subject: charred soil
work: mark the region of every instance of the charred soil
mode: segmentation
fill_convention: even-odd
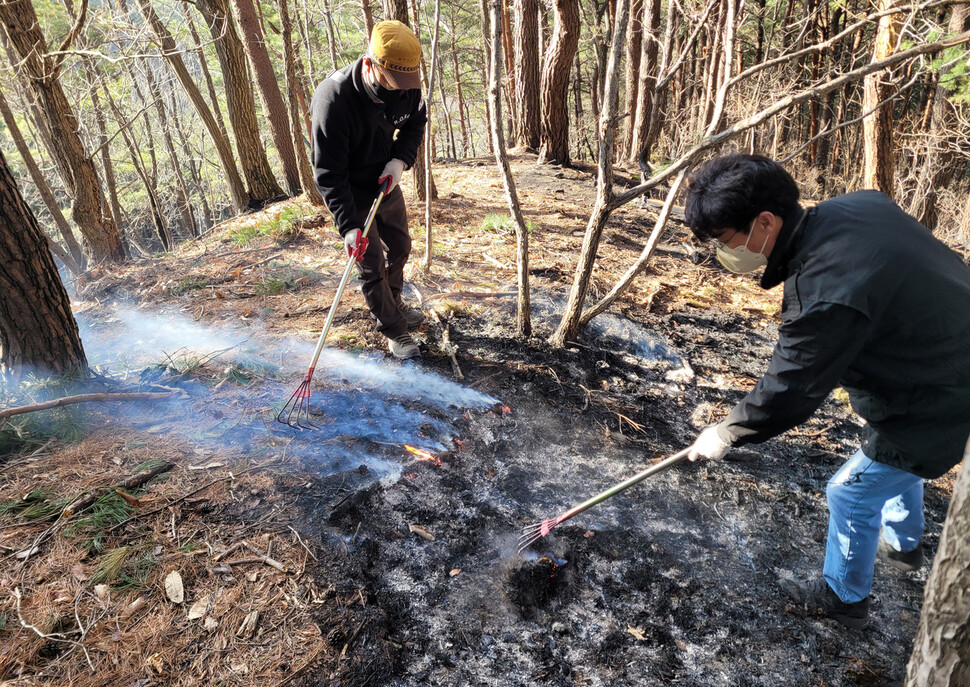
[[[344,262],[331,225],[318,211],[293,201],[229,223],[173,255],[97,275],[78,289],[79,315],[108,340],[117,324],[112,304],[187,318],[200,327],[249,327],[260,364],[215,356],[177,365],[174,358],[141,369],[142,382],[185,390],[190,400],[177,408],[93,417],[112,426],[70,447],[56,441],[40,453],[7,457],[7,504],[43,484],[50,500],[72,494],[71,485],[111,485],[152,457],[177,464],[168,479],[151,482],[97,546],[80,547],[54,519],[32,524],[8,515],[0,535],[5,552],[4,591],[0,678],[15,684],[151,684],[450,685],[901,685],[930,567],[909,575],[877,562],[871,624],[853,632],[787,602],[776,582],[781,577],[819,573],[824,555],[826,480],[859,445],[860,421],[836,392],[806,424],[768,443],[735,450],[719,463],[678,464],[556,528],[523,556],[515,550],[523,526],[550,518],[689,444],[700,430],[724,416],[764,372],[774,342],[780,293],[760,291],[755,280],[727,275],[674,223],[645,274],[568,349],[547,344],[563,308],[593,194],[593,170],[542,166],[520,155],[514,169],[531,231],[534,336],[521,339],[515,331],[514,243],[499,181],[489,164],[453,163],[437,168],[433,267],[409,266],[409,301],[432,316],[417,334],[425,353],[417,364],[378,360],[376,366],[423,375],[415,383],[330,368],[313,393],[323,433],[296,433],[273,424],[272,413],[300,380],[303,358],[268,369],[276,341],[314,342]],[[610,219],[589,298],[605,294],[636,257],[652,227],[654,211],[629,205]],[[384,350],[352,281],[330,341],[353,356]],[[94,591],[104,553],[128,545],[155,561],[137,581],[131,569]],[[927,554],[935,552],[952,484],[950,476],[927,486]],[[172,602],[165,579],[180,570],[187,599]],[[422,460],[400,449],[406,443],[428,450],[436,460]],[[25,563],[14,556],[49,531]],[[414,264],[428,233],[416,225]],[[22,628],[21,619],[72,643]],[[411,201],[412,225],[420,224],[423,207]],[[431,376],[449,382],[443,390],[425,385]],[[140,596],[148,603],[127,613]]]

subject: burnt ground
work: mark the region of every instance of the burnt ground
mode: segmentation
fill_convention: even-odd
[[[541,167],[520,156],[515,168],[533,239],[534,336],[515,336],[514,298],[495,294],[514,289],[514,239],[486,215],[505,212],[499,181],[485,164],[451,164],[439,169],[435,262],[429,275],[411,266],[409,298],[439,315],[417,334],[426,353],[417,364],[387,360],[355,293],[348,293],[330,341],[350,355],[324,359],[313,397],[320,433],[296,433],[271,422],[281,400],[295,386],[327,307],[340,264],[328,221],[301,205],[280,229],[280,207],[224,227],[178,254],[103,275],[79,287],[76,299],[88,342],[120,339],[120,306],[148,315],[159,329],[173,329],[176,313],[212,335],[206,355],[187,366],[169,346],[153,364],[127,362],[126,376],[186,392],[187,402],[96,417],[116,429],[79,450],[110,455],[129,450],[172,454],[178,477],[153,489],[170,504],[206,482],[187,466],[222,465],[235,472],[201,495],[108,533],[109,545],[153,541],[161,564],[138,586],[114,584],[103,617],[113,618],[140,593],[156,610],[115,623],[114,642],[165,616],[168,653],[141,636],[127,657],[96,644],[113,662],[112,676],[89,684],[197,684],[203,677],[226,684],[379,685],[901,685],[930,566],[909,576],[877,563],[871,625],[853,632],[788,603],[778,590],[778,578],[820,572],[824,552],[826,480],[858,446],[860,422],[837,392],[808,423],[768,443],[736,449],[717,464],[679,464],[561,525],[521,557],[515,541],[523,526],[549,518],[689,444],[700,430],[726,414],[763,373],[775,339],[779,292],[762,293],[753,279],[725,275],[673,225],[646,274],[569,349],[553,349],[545,341],[558,322],[594,189],[591,170]],[[207,595],[261,611],[255,635],[209,628],[206,635],[166,600],[161,580],[173,566],[187,579],[188,604]],[[610,221],[593,284],[593,296],[604,294],[637,255],[653,224],[651,211],[629,206]],[[12,684],[64,684],[64,676],[86,668],[82,654],[35,646],[28,659],[0,662]],[[220,555],[247,536],[284,563],[285,570],[243,574],[218,567]],[[926,490],[927,551],[935,551],[953,481],[944,477]],[[41,595],[54,562],[39,555],[27,573],[9,566],[0,582]],[[11,490],[36,481],[37,462],[20,457],[7,464]],[[75,553],[58,539],[81,589],[98,553]],[[186,528],[207,545],[189,559],[171,554]],[[273,226],[242,248],[231,242],[244,225]],[[26,643],[8,599],[1,633]],[[423,249],[422,206],[411,201],[417,256]],[[29,541],[6,524],[2,544],[11,553]],[[413,459],[400,449],[404,443],[427,449],[441,464]],[[444,326],[458,350],[459,383],[443,342]],[[245,613],[225,610],[210,613],[232,631]],[[246,343],[220,343],[228,330],[246,333]],[[113,460],[127,474],[137,460]],[[67,447],[49,458],[66,462]],[[260,664],[253,655],[279,657]]]

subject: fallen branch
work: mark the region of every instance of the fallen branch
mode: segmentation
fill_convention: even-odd
[[[160,466],[136,474],[116,484],[109,487],[90,490],[72,502],[63,509],[62,514],[65,519],[83,511],[95,502],[101,496],[111,490],[126,489],[134,489],[142,486],[157,476],[170,471],[175,467],[175,463],[166,463]]]
[[[456,355],[459,347],[452,342],[451,343],[449,327],[447,323],[443,322],[436,310],[432,308],[431,312],[434,319],[442,329],[443,350],[449,355],[453,368],[454,373],[457,380],[463,380],[464,376],[457,361]]]
[[[149,392],[125,393],[99,393],[83,394],[59,398],[54,400],[20,407],[10,408],[0,411],[0,420],[17,415],[40,411],[85,402],[127,401],[138,400],[160,400],[170,398],[176,395],[185,396],[185,391],[174,391],[161,393]]]
[[[475,292],[459,290],[429,295],[425,299],[425,301],[430,301],[435,299],[448,298],[477,299],[483,299],[495,297],[503,297],[518,296],[518,291]]]

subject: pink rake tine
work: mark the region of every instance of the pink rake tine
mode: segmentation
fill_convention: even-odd
[[[518,539],[517,551],[520,555],[533,544],[548,535],[551,530],[560,524],[604,501],[651,476],[668,468],[682,461],[691,452],[689,447],[657,463],[626,480],[596,495],[553,518],[526,526]]]
[[[340,300],[347,284],[356,259],[356,255],[350,255],[323,328],[320,335],[311,361],[303,381],[281,410],[277,417],[278,422],[299,429],[316,429],[320,427],[312,423],[309,414],[309,409],[311,390],[311,381],[318,361],[331,326]],[[390,178],[387,178],[379,184],[379,192],[372,205],[367,217],[361,239],[366,238],[382,200],[389,190]]]

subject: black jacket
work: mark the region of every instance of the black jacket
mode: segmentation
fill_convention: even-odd
[[[861,191],[834,199],[785,219],[760,285],[767,289],[785,281],[779,336],[767,373],[717,429],[722,437],[735,440],[735,445],[766,440],[806,420],[839,382],[847,390],[854,410],[866,421],[865,456],[927,478],[938,477],[960,462],[970,431],[970,271],[957,255],[884,195],[875,191]]]
[[[379,176],[392,157],[402,160],[407,168],[413,167],[427,121],[426,108],[419,89],[406,91],[400,101],[387,107],[372,100],[366,91],[362,79],[362,57],[355,62],[333,73],[316,88],[311,105],[312,121],[312,160],[315,182],[323,197],[341,235],[353,228],[361,228],[362,217],[377,194]]]

